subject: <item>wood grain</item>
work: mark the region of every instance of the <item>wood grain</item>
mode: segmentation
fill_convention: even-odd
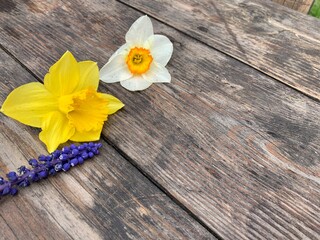
[[[218,235],[226,239],[318,239],[320,222],[319,216],[320,208],[319,130],[320,112],[319,102],[313,100],[256,70],[174,29],[153,20],[155,31],[168,36],[174,43],[174,55],[168,66],[173,78],[172,84],[164,84],[154,85],[146,91],[134,93],[126,91],[117,84],[102,85],[101,90],[106,92],[106,87],[126,104],[125,109],[108,121],[103,133],[110,143],[170,195],[179,201]],[[130,25],[142,14],[114,1],[105,2],[96,0],[84,3],[73,0],[67,4],[56,1],[50,4],[40,1],[22,4],[13,1],[14,10],[7,10],[1,15],[2,29],[0,33],[2,44],[7,49],[38,77],[42,78],[51,64],[67,49],[71,50],[79,60],[90,59],[97,61],[101,67],[116,49],[124,42],[124,36]],[[309,74],[306,69],[300,74]],[[292,50],[288,45],[288,55]]]
[[[248,1],[240,0],[218,0],[212,1],[180,0],[176,1],[164,0],[149,1],[145,0],[119,0],[122,2],[128,4],[185,33],[247,64],[313,98],[320,99],[320,70],[319,66],[320,58],[320,32],[316,30],[320,28],[320,21],[310,16],[306,16],[275,4],[269,1],[261,0]]]
[[[290,8],[306,14],[308,13],[314,1],[315,0],[272,0],[272,1]]]
[[[1,239],[122,239],[215,239],[211,234],[186,213],[148,180],[110,146],[105,142],[101,154],[88,162],[71,170],[67,173],[60,173],[20,191],[19,195],[14,197],[8,196],[0,198],[0,219]],[[21,124],[1,114],[0,119],[0,177],[10,170],[14,170],[21,165],[25,165],[27,160],[37,156],[41,153],[46,154],[45,148],[38,138],[38,130]],[[11,90],[24,83],[36,81],[31,75],[0,49],[0,90],[0,101],[2,102]]]

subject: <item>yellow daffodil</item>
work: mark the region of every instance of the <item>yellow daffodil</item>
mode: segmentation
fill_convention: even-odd
[[[6,115],[24,124],[42,129],[39,135],[40,140],[45,143],[49,152],[53,152],[60,144],[70,140],[78,142],[87,141],[94,141],[99,139],[102,130],[103,124],[109,114],[113,114],[124,106],[120,100],[110,95],[97,92],[99,81],[99,72],[97,64],[91,61],[87,61],[77,62],[73,55],[67,51],[49,70],[44,79],[44,84],[37,82],[28,83],[17,88],[11,92],[3,104],[1,110]]]
[[[167,37],[162,35],[154,35],[152,23],[148,16],[143,16],[136,20],[130,28],[125,37],[126,43],[119,48],[111,57],[107,63],[100,71],[100,79],[105,82],[111,83],[120,81],[120,84],[125,88],[132,91],[144,90],[149,87],[152,83],[169,82],[171,81],[171,75],[165,67],[170,59],[173,51],[173,45]]]

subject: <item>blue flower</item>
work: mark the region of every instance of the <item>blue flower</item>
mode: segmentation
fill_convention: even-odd
[[[18,190],[16,187],[27,187],[33,182],[43,179],[60,171],[68,171],[70,168],[83,163],[87,159],[91,158],[95,155],[99,154],[99,149],[103,145],[100,143],[84,143],[78,146],[72,144],[68,147],[64,147],[61,151],[57,150],[48,156],[40,155],[37,160],[35,159],[30,159],[28,162],[31,168],[27,168],[26,166],[22,166],[18,168],[18,173],[13,171],[6,174],[7,180],[1,177],[0,178],[0,197],[8,194],[15,195],[17,194]]]

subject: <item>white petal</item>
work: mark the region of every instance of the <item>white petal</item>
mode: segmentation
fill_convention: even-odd
[[[149,87],[152,83],[144,79],[143,77],[139,76],[135,76],[131,78],[120,82],[121,86],[122,86],[128,90],[133,91],[140,91],[145,89]]]
[[[153,35],[153,26],[151,21],[149,17],[145,15],[136,20],[132,25],[126,34],[125,38],[127,43],[131,43],[138,46],[143,46],[143,45],[147,40],[149,37]]]
[[[110,83],[116,82],[128,79],[133,76],[132,75],[132,74],[128,68],[128,67],[125,61],[126,56],[121,54],[115,56],[112,60],[103,66],[100,71],[100,79],[105,82]]]
[[[112,59],[116,56],[120,54],[125,55],[123,54],[127,54],[130,50],[130,48],[129,44],[125,43],[127,44],[122,45],[117,51],[113,53],[113,55],[109,58],[108,63],[111,62]]]
[[[149,70],[141,76],[145,79],[151,82],[158,82],[156,83],[167,82],[167,83],[171,82],[171,76],[167,69],[159,64],[155,63],[152,63]]]
[[[161,66],[166,66],[172,55],[173,49],[173,45],[169,39],[165,36],[161,35],[154,35],[150,37],[149,38],[147,42],[149,44],[149,48],[151,52],[151,54],[153,58],[157,63],[163,65]]]

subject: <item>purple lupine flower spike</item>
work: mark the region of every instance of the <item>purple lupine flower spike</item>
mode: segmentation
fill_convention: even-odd
[[[27,187],[32,183],[47,177],[50,175],[54,175],[56,172],[63,171],[68,171],[70,168],[82,163],[86,160],[94,156],[99,154],[99,149],[103,145],[100,143],[84,143],[77,146],[74,144],[72,144],[68,147],[64,147],[61,151],[59,150],[54,151],[53,153],[47,156],[41,155],[36,159],[30,159],[28,162],[31,168],[29,168],[22,166],[18,168],[18,173],[13,171],[10,172],[6,175],[7,179],[0,177],[0,197],[9,194],[16,195],[18,191],[17,187]]]

